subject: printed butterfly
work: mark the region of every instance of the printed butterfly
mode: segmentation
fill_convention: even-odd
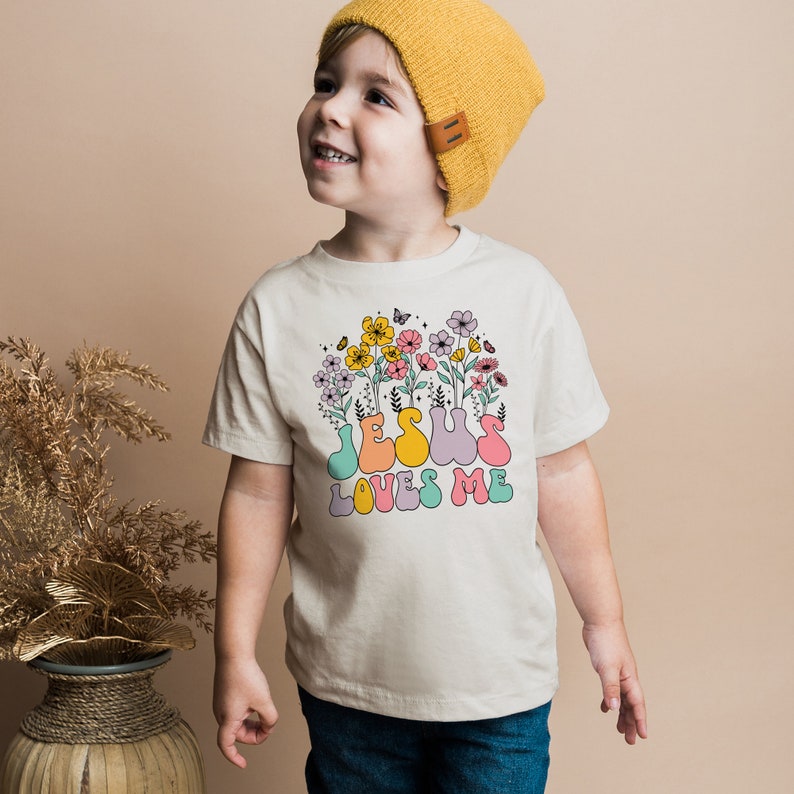
[[[393,321],[403,326],[412,315],[409,313],[402,313],[399,309],[395,307],[394,312]]]
[[[485,340],[483,344],[487,352],[492,354],[496,352],[496,350],[494,346],[487,340]]]
[[[336,347],[338,351],[340,351],[344,350],[348,343],[348,338],[347,336],[343,336],[341,340],[338,343]]]

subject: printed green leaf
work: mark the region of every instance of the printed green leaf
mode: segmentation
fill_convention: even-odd
[[[470,363],[466,365],[465,370],[465,372],[469,372],[474,366],[477,362],[478,358],[475,357]]]
[[[439,372],[438,376],[442,382],[448,385],[451,385],[451,381],[444,374]]]
[[[424,388],[428,385],[427,381],[423,381],[419,383],[417,383],[415,388],[419,389],[423,389]]]
[[[465,381],[464,380],[464,375],[457,369],[453,370],[455,377],[461,382]]]

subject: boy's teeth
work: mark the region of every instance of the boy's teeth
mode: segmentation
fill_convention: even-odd
[[[322,146],[315,147],[319,155],[325,160],[332,162],[353,162],[355,158],[338,151]]]

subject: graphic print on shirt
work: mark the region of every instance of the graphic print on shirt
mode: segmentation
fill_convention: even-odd
[[[495,344],[476,333],[478,321],[470,310],[454,310],[441,329],[433,333],[411,313],[395,307],[391,323],[386,316],[365,316],[361,322],[360,342],[350,330],[340,335],[334,351],[327,354],[313,377],[315,387],[321,391],[318,409],[337,431],[337,448],[328,451],[327,470],[333,481],[330,487],[329,511],[332,516],[435,508],[447,499],[453,506],[497,504],[510,501],[514,492],[506,477],[512,450],[503,435],[508,412],[501,396],[509,381],[501,369]]]

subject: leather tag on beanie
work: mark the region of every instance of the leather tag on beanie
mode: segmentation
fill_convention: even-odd
[[[436,154],[445,152],[469,140],[470,135],[467,118],[464,110],[432,124],[426,124],[426,130],[431,150]]]

